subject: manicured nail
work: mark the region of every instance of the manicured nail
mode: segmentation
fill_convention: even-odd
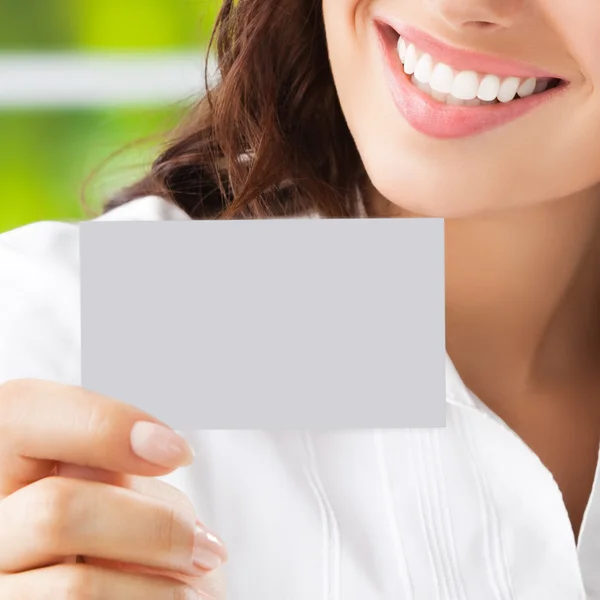
[[[227,554],[223,543],[218,536],[209,531],[201,523],[196,523],[194,541],[193,562],[196,567],[205,570],[213,570],[219,567],[227,558]]]
[[[141,458],[157,465],[168,468],[175,468],[188,465],[192,463],[194,456],[193,450],[186,440],[169,428],[149,422],[140,421],[134,424],[131,433],[131,447],[134,453]]]

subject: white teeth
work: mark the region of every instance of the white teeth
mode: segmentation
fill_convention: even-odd
[[[438,92],[445,94],[450,93],[454,79],[454,74],[452,69],[444,63],[438,63],[434,68],[429,83],[432,89]]]
[[[413,74],[418,60],[417,53],[414,45],[410,44],[407,48],[405,57],[404,66],[404,70],[406,74],[411,75]]]
[[[517,90],[517,94],[522,98],[530,95],[534,92],[536,84],[536,78],[528,78],[522,82],[519,86]]]
[[[418,61],[414,71],[414,75],[416,79],[422,83],[429,83],[431,76],[433,68],[433,62],[431,56],[428,54],[423,54]]]
[[[398,51],[400,58],[401,62],[404,63],[407,48],[406,43],[402,37],[399,37],[398,44]]]
[[[476,73],[472,71],[462,71],[455,76],[451,91],[451,94],[458,99],[467,100],[476,99],[479,86],[479,79]]]
[[[445,103],[449,95],[448,93],[444,93],[431,89],[430,95],[436,100],[440,102]]]
[[[494,104],[498,102],[507,103],[518,97],[522,98],[545,91],[551,80],[547,78],[539,79],[533,77],[522,79],[515,77],[501,78],[492,74],[479,74],[473,71],[465,71],[457,72],[449,66],[441,62],[435,63],[431,55],[419,52],[414,45],[407,42],[400,36],[396,47],[405,72],[415,86],[439,102],[455,106],[476,106]]]
[[[416,74],[413,74],[411,78],[411,82],[418,88],[423,91],[427,93],[430,93],[431,89],[429,85],[429,84],[421,82],[416,78]]]
[[[497,97],[499,101],[505,103],[513,100],[517,92],[520,83],[520,79],[515,77],[508,77],[502,81]]]
[[[491,101],[495,100],[498,94],[500,87],[500,79],[495,75],[487,75],[482,78],[478,91],[477,96],[480,100]]]
[[[464,100],[456,98],[453,94],[449,94],[447,98],[446,102],[448,105],[457,106],[464,106],[465,102]]]

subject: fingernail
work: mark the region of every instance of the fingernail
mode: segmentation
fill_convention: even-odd
[[[132,450],[137,456],[154,464],[168,468],[174,468],[191,464],[194,457],[194,451],[184,438],[168,428],[154,423],[141,421],[134,424],[130,437]]]
[[[195,529],[193,557],[193,562],[196,567],[205,570],[213,570],[219,567],[227,558],[227,554],[223,543],[218,536],[209,531],[201,524],[197,523]]]

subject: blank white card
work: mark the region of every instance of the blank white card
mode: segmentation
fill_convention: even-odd
[[[93,222],[81,224],[82,314],[82,382],[85,387],[131,403],[178,429],[297,429],[437,427],[445,425],[444,247],[442,219],[275,219],[247,221]]]

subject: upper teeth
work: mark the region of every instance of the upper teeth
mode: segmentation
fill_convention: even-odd
[[[411,75],[413,83],[418,87],[440,101],[455,105],[465,104],[474,105],[499,102],[507,103],[517,96],[522,98],[545,90],[550,80],[545,79],[509,77],[503,78],[493,74],[483,74],[472,71],[457,71],[442,62],[435,62],[429,54],[418,51],[413,44],[408,44],[401,36],[398,41],[398,52],[406,74]]]

